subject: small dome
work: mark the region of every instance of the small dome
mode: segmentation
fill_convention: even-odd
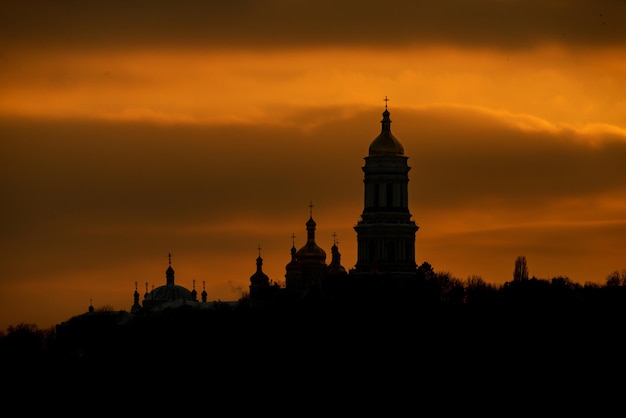
[[[265,286],[269,285],[269,276],[262,271],[262,258],[259,256],[257,259],[257,270],[250,278],[251,285],[260,286]]]
[[[316,224],[311,215],[306,224],[307,228],[307,243],[297,251],[296,256],[297,261],[301,264],[316,263],[325,264],[326,256],[326,252],[315,243],[315,234]]]
[[[257,286],[269,285],[269,278],[265,273],[261,272],[257,272],[250,277],[250,281],[252,285],[259,285]]]
[[[389,117],[390,114],[388,110],[383,111],[383,120],[381,121],[382,127],[381,132],[378,137],[373,140],[369,148],[369,155],[404,155],[404,149],[401,143],[392,135],[390,127],[391,121]]]
[[[164,302],[178,300],[182,300],[193,301],[194,298],[191,292],[183,286],[169,284],[167,285],[161,286],[154,289],[145,297],[152,302]]]
[[[291,258],[290,262],[286,265],[286,269],[287,273],[291,273],[298,272],[301,270],[300,265],[297,260],[297,251],[295,247],[296,246],[292,246],[291,251]]]
[[[328,274],[334,275],[345,274],[346,272],[345,268],[341,264],[341,256],[337,246],[335,242],[331,248],[331,252],[332,256],[330,265],[328,267]]]

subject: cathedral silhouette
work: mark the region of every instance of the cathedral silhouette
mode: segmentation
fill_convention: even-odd
[[[176,284],[170,253],[163,286],[147,288],[142,301],[136,283],[131,311],[90,310],[56,326],[50,359],[56,374],[42,368],[41,355],[27,364],[53,381],[45,390],[59,385],[56,375],[81,384],[89,393],[99,395],[97,402],[114,400],[121,394],[150,389],[148,393],[181,390],[181,397],[193,392],[220,400],[220,390],[255,395],[270,387],[262,401],[249,403],[255,408],[273,407],[287,399],[290,410],[304,410],[318,398],[349,401],[349,408],[369,404],[387,390],[393,401],[409,390],[411,399],[425,387],[474,387],[477,376],[498,384],[495,389],[509,388],[540,376],[549,385],[539,390],[551,395],[554,387],[575,383],[570,392],[579,389],[582,370],[583,382],[607,379],[596,371],[614,371],[620,357],[606,355],[620,348],[626,295],[625,286],[591,287],[575,286],[562,278],[513,280],[500,288],[480,284],[471,288],[439,280],[429,264],[415,265],[415,239],[418,229],[408,208],[408,158],[401,143],[392,135],[390,113],[385,105],[380,133],[370,144],[364,167],[364,208],[354,229],[357,237],[357,261],[351,270],[344,269],[336,239],[331,247],[329,263],[325,250],[316,243],[316,226],[311,202],[305,244],[298,248],[292,234],[291,257],[285,265],[285,286],[277,285],[264,273],[260,247],[254,273],[250,276],[249,293],[232,302],[208,301],[206,289],[198,296],[194,282],[191,290]],[[130,376],[130,386],[109,384],[112,376]],[[115,392],[105,397],[94,389],[94,383],[104,383]],[[406,386],[407,379],[396,379],[399,371],[417,384]],[[65,378],[74,367],[80,371],[79,378]],[[39,383],[20,367],[20,376]],[[279,385],[268,385],[268,376]],[[162,409],[164,402],[150,403]],[[483,400],[482,392],[471,396]]]
[[[351,297],[362,297],[369,294],[380,295],[384,290],[399,294],[411,288],[416,279],[417,267],[415,260],[415,236],[419,228],[412,219],[408,206],[408,174],[410,170],[403,146],[391,132],[390,113],[386,104],[381,123],[381,132],[371,143],[362,169],[364,174],[364,207],[359,221],[354,227],[357,237],[358,252],[355,267],[348,271],[341,265],[341,257],[336,239],[330,250],[331,258],[328,264],[326,251],[317,244],[315,239],[316,223],[313,217],[313,203],[309,205],[310,211],[306,226],[307,236],[306,243],[297,250],[292,234],[291,260],[285,266],[285,284],[282,288],[264,273],[260,246],[256,264],[256,271],[250,278],[248,302],[255,307],[285,301],[337,299]],[[206,289],[202,291],[201,300],[198,300],[195,282],[192,290],[176,284],[170,254],[166,274],[166,283],[149,291],[147,282],[142,303],[135,283],[134,301],[130,313],[140,313],[182,306],[203,307],[208,305]]]

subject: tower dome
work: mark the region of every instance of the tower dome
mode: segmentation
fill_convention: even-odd
[[[390,129],[391,121],[389,117],[390,114],[387,107],[383,113],[381,133],[371,143],[369,147],[369,155],[404,155],[404,149],[401,143],[395,138]]]

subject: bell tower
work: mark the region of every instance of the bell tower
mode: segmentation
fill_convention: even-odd
[[[410,171],[402,144],[392,135],[390,115],[386,105],[383,114],[381,133],[370,144],[369,153],[362,168],[364,175],[364,208],[360,219],[355,227],[358,249],[356,266],[350,273],[357,277],[378,275],[390,278],[397,277],[409,278],[415,274],[417,266],[415,260],[415,234],[419,228],[412,219],[408,206],[408,172]]]

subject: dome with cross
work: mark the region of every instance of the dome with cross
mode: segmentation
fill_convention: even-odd
[[[383,115],[381,133],[372,142],[369,147],[369,155],[404,155],[404,149],[402,145],[391,132],[390,124],[391,126],[390,114],[386,106]],[[387,97],[384,101],[388,101]]]

